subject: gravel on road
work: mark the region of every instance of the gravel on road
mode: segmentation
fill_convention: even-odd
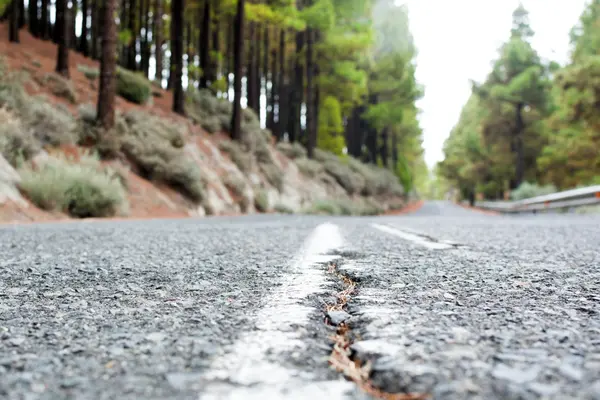
[[[387,392],[407,391],[428,393],[439,399],[600,399],[600,225],[600,218],[574,215],[546,215],[505,217],[480,214],[451,204],[433,202],[411,215],[361,218],[338,217],[264,216],[163,221],[89,222],[0,227],[0,397],[9,399],[124,398],[160,399],[289,398],[366,399],[370,397],[327,365],[337,325],[347,323],[352,331],[352,355],[373,365],[369,383]],[[345,286],[330,270],[332,261],[341,275],[357,285],[343,309],[326,310]]]

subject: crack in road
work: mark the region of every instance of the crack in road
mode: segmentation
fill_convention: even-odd
[[[332,326],[336,326],[336,334],[332,337],[333,347],[329,360],[329,364],[348,379],[354,382],[361,390],[377,399],[394,400],[418,400],[427,399],[431,395],[420,393],[390,393],[374,386],[371,380],[371,363],[361,361],[351,347],[356,336],[348,319],[343,317],[333,317],[334,313],[347,313],[347,307],[352,295],[357,292],[358,283],[350,277],[339,272],[335,261],[328,264],[328,273],[337,276],[343,285],[343,289],[335,294],[336,302],[332,304],[327,304],[325,308],[326,315],[325,323]]]

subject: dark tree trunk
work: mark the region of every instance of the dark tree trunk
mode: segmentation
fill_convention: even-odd
[[[305,70],[301,59],[301,55],[304,48],[305,36],[305,32],[298,32],[296,35],[296,57],[294,70],[295,72],[293,87],[292,91],[293,95],[293,101],[290,105],[290,123],[291,121],[290,141],[301,140],[302,131],[301,120],[301,109],[303,101],[304,89],[304,74]]]
[[[279,137],[276,131],[275,115],[275,111],[277,102],[278,90],[278,81],[277,58],[277,53],[275,49],[271,53],[271,64],[269,76],[271,84],[270,90],[268,94],[268,99],[267,101],[269,106],[268,111],[266,125],[275,137]]]
[[[19,20],[20,8],[18,2],[20,0],[15,0],[7,7],[10,7],[9,14],[9,41],[15,43],[20,43],[19,36]]]
[[[151,5],[150,0],[144,0],[145,5],[144,24],[144,35],[142,51],[142,69],[144,73],[145,77],[149,78],[150,59],[151,53],[150,47],[149,33],[151,28],[150,11],[150,7]]]
[[[350,119],[347,124],[346,141],[348,148],[348,153],[354,157],[358,158],[361,157],[365,130],[363,125],[362,114],[366,111],[364,106],[354,107]]]
[[[244,28],[244,12],[245,0],[238,0],[237,8],[237,12],[234,24],[234,76],[234,97],[232,118],[231,125],[231,136],[233,140],[241,140],[241,115],[242,111],[241,107],[242,87],[243,46],[244,40],[243,36]]]
[[[129,0],[121,0],[120,23],[120,29],[123,30],[128,27],[128,10],[130,6]],[[120,52],[119,63],[121,67],[127,68],[127,60],[128,48],[127,44],[122,44],[119,41],[120,47]]]
[[[89,13],[88,0],[82,0],[81,4],[82,18],[82,26],[81,35],[79,41],[79,50],[85,57],[89,56],[89,52],[88,29],[88,19]]]
[[[380,149],[380,156],[382,160],[382,163],[385,168],[388,168],[389,164],[389,159],[388,161],[389,153],[389,130],[386,126],[382,131],[381,135],[382,143]]]
[[[515,127],[513,135],[515,154],[515,177],[512,189],[518,188],[524,180],[525,170],[524,148],[523,141],[523,133],[525,126],[522,115],[525,104],[519,102],[516,107],[515,120]]]
[[[131,33],[130,42],[127,49],[127,68],[133,71],[137,70],[136,55],[137,55],[136,50],[137,33],[135,27],[135,15],[137,0],[129,0],[128,21],[128,29]]]
[[[227,87],[227,99],[231,100],[229,93],[231,88],[230,79],[230,74],[234,71],[233,62],[234,57],[233,54],[233,45],[235,29],[235,16],[229,21],[231,22],[228,30],[227,31],[226,43],[225,72]]]
[[[117,60],[117,28],[114,17],[117,7],[117,0],[104,0],[103,5],[100,11],[99,25],[102,26],[102,35],[99,91],[97,109],[97,115],[98,123],[106,130],[110,129],[114,126],[115,118],[114,104],[116,91],[116,81],[115,76]]]
[[[68,5],[68,0],[57,0],[56,7],[56,30],[58,34],[58,49],[56,69],[57,73],[67,78],[69,77],[69,41],[72,30],[71,31],[70,15]]]
[[[18,2],[19,9],[18,24],[19,29],[23,28],[26,24],[26,11],[25,7],[24,0],[17,0]]]
[[[256,73],[256,54],[255,49],[257,44],[256,41],[256,26],[255,22],[249,22],[249,31],[248,36],[249,44],[247,66],[247,97],[248,107],[257,112],[259,105],[255,101],[256,97],[255,90],[256,90],[258,77]]]
[[[29,31],[32,35],[36,37],[38,36],[39,26],[38,10],[39,10],[38,4],[38,0],[29,0],[28,15],[29,23],[28,25]]]
[[[202,72],[199,85],[200,88],[207,88],[211,73],[210,70],[210,0],[204,0],[204,7],[202,13],[202,21],[199,47],[200,65]]]
[[[310,28],[308,28],[306,34],[307,41],[306,62],[307,90],[306,88],[307,126],[307,156],[312,159],[314,154],[314,150],[316,146],[317,136],[317,124],[315,118],[316,114],[315,105],[315,101],[316,97],[314,92],[315,90],[313,81],[314,79],[314,67],[313,63],[314,51],[314,31]]]
[[[153,38],[155,39],[155,51],[156,73],[155,79],[162,85],[163,73],[163,63],[162,40],[162,15],[163,11],[162,6],[162,0],[155,0],[154,7]]]
[[[174,89],[173,102],[173,111],[184,116],[185,113],[184,106],[184,95],[182,83],[182,78],[183,70],[182,66],[183,62],[183,35],[184,19],[183,15],[184,5],[184,0],[172,0],[172,23],[174,28],[172,37],[171,38],[172,45],[171,66],[174,75],[173,84]]]
[[[213,55],[211,58],[211,83],[217,80],[221,71],[220,56],[221,50],[220,27],[220,23],[219,19],[216,14],[216,7],[213,7],[213,13],[215,14],[214,21],[214,26],[212,32],[212,49]]]
[[[91,39],[92,37],[91,46],[92,59],[100,59],[100,50],[99,41],[101,37],[101,32],[102,26],[100,22],[102,17],[101,14],[102,9],[100,5],[96,2],[92,2],[91,17],[92,21],[91,28]]]
[[[255,44],[253,61],[254,61],[253,67],[253,71],[251,73],[252,78],[251,82],[254,86],[253,90],[252,90],[254,98],[252,102],[257,107],[253,108],[258,116],[260,116],[260,107],[261,85],[261,65],[261,53],[260,30],[260,26],[257,24],[255,27],[255,36],[254,40]]]
[[[397,134],[396,132],[392,132],[392,164],[391,168],[394,172],[397,169],[399,156],[398,155],[398,139]]]
[[[173,19],[171,19],[169,36],[170,44],[170,54],[169,67],[168,69],[169,75],[167,79],[167,89],[172,91],[174,84],[174,75],[175,77],[174,69],[176,64],[173,63],[174,58],[173,57],[173,41],[175,37],[175,33],[176,31],[174,22],[173,24]],[[171,1],[171,9],[172,11],[173,4],[172,0]]]
[[[73,0],[71,9],[68,5],[68,1],[66,6],[69,14],[74,17],[68,19],[68,29],[70,30],[69,41],[69,48],[75,50],[77,49],[77,40],[78,40],[76,32],[76,23],[77,9],[78,11],[77,4],[78,2],[75,0]]]
[[[287,105],[286,103],[288,99],[286,87],[285,76],[285,29],[281,29],[279,44],[279,71],[277,71],[278,75],[277,101],[278,107],[277,117],[276,134],[277,140],[282,140],[284,132],[287,125]]]
[[[49,9],[48,11],[49,5],[49,0],[41,0],[41,5],[42,11],[41,9],[40,37],[45,40],[48,40],[50,37],[50,30]]]

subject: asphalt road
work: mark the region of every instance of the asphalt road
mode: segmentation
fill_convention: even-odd
[[[243,399],[253,398],[366,399],[370,396],[327,365],[336,328],[325,323],[325,307],[340,301],[334,295],[344,289],[343,276],[356,284],[356,291],[347,299],[353,354],[371,367],[370,384],[386,392],[421,392],[437,399],[600,399],[600,217],[572,215],[491,216],[436,201],[406,216],[361,218],[286,216],[258,216],[159,221],[87,222],[0,227],[0,399]],[[333,262],[341,275],[330,273]]]

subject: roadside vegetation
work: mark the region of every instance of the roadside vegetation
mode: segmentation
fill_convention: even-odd
[[[154,2],[150,8],[133,1],[107,0],[102,8],[94,2],[52,3],[49,10],[58,16],[53,21],[45,20],[32,3],[24,8],[5,8],[9,2],[0,0],[0,9],[8,16],[9,46],[18,46],[26,28],[26,41],[47,44],[52,41],[56,47],[55,69],[48,72],[47,52],[36,55],[34,48],[27,54],[28,66],[18,73],[0,65],[0,116],[3,120],[0,152],[24,177],[20,191],[41,208],[68,212],[73,216],[112,215],[126,211],[127,187],[118,188],[105,168],[119,164],[159,187],[167,186],[183,196],[189,208],[203,207],[208,215],[220,207],[208,204],[225,189],[242,211],[310,212],[346,215],[371,215],[384,212],[394,203],[413,194],[426,174],[416,102],[424,92],[416,82],[414,62],[416,51],[409,28],[407,9],[386,1],[360,0],[356,8],[320,0],[304,6],[293,3],[261,4],[244,1],[179,0]],[[65,190],[46,185],[33,188],[34,175],[48,177],[62,174],[77,182],[77,196],[91,199],[86,207],[98,207],[97,211],[72,211],[64,204],[72,204],[74,189]],[[231,161],[240,172],[232,178],[211,170],[198,147],[206,132],[225,158]],[[294,210],[284,202],[295,185],[313,180],[321,197]],[[99,176],[91,186],[78,183],[91,169],[79,171],[73,166],[82,159],[60,158],[73,152],[93,155]],[[80,30],[64,29],[69,19],[93,14],[99,18],[85,18]],[[240,30],[229,21],[246,20],[248,29]],[[189,6],[199,12],[187,13]]]
[[[473,201],[479,196],[488,199],[522,199],[561,190],[600,183],[600,136],[598,106],[600,99],[600,29],[600,1],[595,0],[588,3],[572,33],[572,58],[564,65],[542,59],[532,44],[534,33],[530,26],[528,11],[521,5],[513,12],[513,28],[508,39],[502,46],[488,78],[483,83],[474,83],[471,97],[464,106],[459,120],[453,129],[444,146],[445,159],[437,167],[438,178],[445,181],[444,186],[458,188],[463,199]]]

